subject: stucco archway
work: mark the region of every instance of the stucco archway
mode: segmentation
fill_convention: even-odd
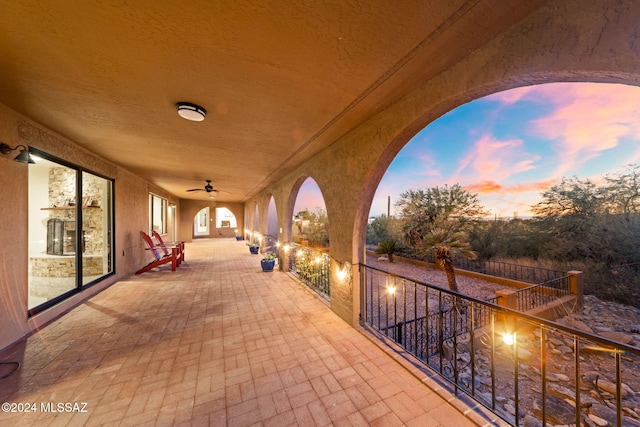
[[[275,189],[296,188],[301,177],[313,176],[323,192],[330,220],[329,231],[331,238],[330,253],[334,260],[352,265],[353,280],[332,291],[332,309],[349,323],[358,324],[359,282],[357,264],[364,261],[366,226],[371,202],[382,176],[397,153],[417,132],[447,112],[466,102],[497,92],[520,86],[563,81],[589,81],[640,85],[640,47],[637,23],[640,19],[640,3],[596,1],[587,4],[578,0],[549,2],[527,18],[492,40],[405,97],[390,105],[380,106],[379,112],[351,131],[338,137],[335,143],[286,175],[267,191],[275,193]],[[292,209],[292,201],[287,206]]]

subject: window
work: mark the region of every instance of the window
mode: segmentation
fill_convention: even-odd
[[[236,219],[234,215],[229,209],[225,208],[216,208],[216,228],[236,228],[237,224]]]
[[[29,166],[29,243],[28,308],[30,316],[51,306],[114,273],[113,240],[113,181],[55,158],[35,149],[30,149],[36,163]]]
[[[161,197],[150,193],[149,198],[149,225],[150,223],[149,235],[153,231],[163,234],[167,234],[167,209],[168,203],[167,199]]]

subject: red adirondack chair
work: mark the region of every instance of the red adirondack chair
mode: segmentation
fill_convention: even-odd
[[[169,248],[164,248],[168,251],[166,253],[156,245],[149,235],[142,231],[141,230],[140,234],[147,247],[144,249],[150,250],[155,259],[134,274],[141,274],[161,265],[168,263],[171,263],[171,270],[175,271],[177,267],[181,264],[183,255],[184,252],[179,250],[177,246]]]
[[[160,234],[155,230],[153,230],[152,233],[156,241],[156,246],[158,247],[163,251],[164,255],[169,255],[170,249],[174,247],[177,247],[180,253],[180,263],[184,261],[184,250],[185,246],[184,242],[180,241],[176,242],[164,242]]]

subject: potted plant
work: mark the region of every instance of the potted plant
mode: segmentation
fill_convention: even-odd
[[[261,261],[261,264],[262,270],[266,272],[273,271],[275,265],[276,257],[277,259],[277,254],[273,252],[267,252]]]
[[[237,241],[239,241],[243,240],[243,236],[241,235],[236,235],[235,237]]]
[[[376,252],[378,254],[382,254],[386,255],[390,263],[393,263],[394,259],[393,260],[393,255],[401,250],[400,243],[395,240],[391,239],[389,240],[384,240],[379,243]]]
[[[256,244],[251,242],[247,242],[247,246],[249,246],[249,251],[250,249],[251,254],[258,254],[259,252],[259,245]]]

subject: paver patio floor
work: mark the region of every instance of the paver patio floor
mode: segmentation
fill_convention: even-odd
[[[21,368],[13,375],[0,381],[0,402],[35,404],[28,413],[0,412],[0,426],[49,425],[122,426],[167,425],[285,426],[289,425],[455,426],[493,425],[471,411],[463,416],[464,407],[424,384],[375,343],[335,315],[326,304],[284,272],[262,273],[258,256],[251,255],[244,243],[229,239],[202,239],[186,245],[186,263],[173,273],[168,266],[121,281],[82,304],[0,356],[0,360],[20,358]],[[51,412],[59,402],[71,404],[59,412]]]

